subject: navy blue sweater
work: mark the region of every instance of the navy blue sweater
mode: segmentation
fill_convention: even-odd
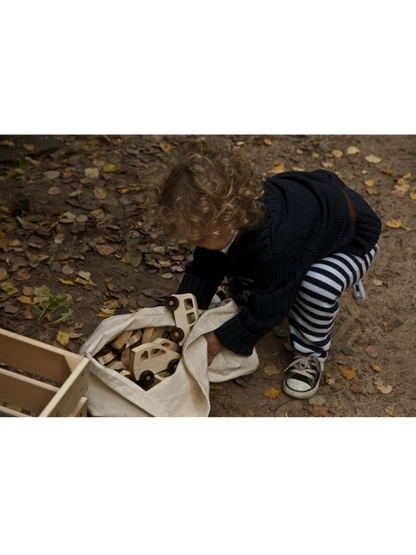
[[[256,343],[269,331],[286,317],[294,304],[298,290],[311,265],[336,252],[345,252],[362,256],[371,250],[377,242],[381,228],[381,221],[362,197],[343,183],[336,174],[325,170],[318,170],[311,172],[288,172],[272,176],[264,185],[265,218],[256,230],[243,232],[234,240],[227,254],[196,247],[193,261],[186,264],[186,273],[177,293],[192,293],[196,296],[200,309],[206,309],[225,276],[238,276],[253,280],[249,301],[241,312],[213,332],[219,340],[227,349],[239,354],[250,355]],[[347,194],[356,209],[357,221],[355,228],[348,207],[348,203],[341,189]]]

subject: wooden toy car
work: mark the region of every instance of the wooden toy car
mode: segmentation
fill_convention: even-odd
[[[167,298],[165,302],[165,307],[172,312],[174,317],[176,326],[170,332],[169,339],[177,343],[178,343],[181,347],[186,340],[199,317],[197,303],[195,296],[192,294],[181,294],[177,295],[172,295]]]
[[[174,342],[167,338],[159,337],[154,340],[153,343],[162,345],[162,346],[167,348],[168,349],[176,352],[180,352],[181,351],[180,347],[178,343]]]
[[[182,354],[171,350],[159,343],[151,343],[139,346],[131,350],[129,368],[135,380],[143,387],[153,384],[155,374],[166,371],[173,373],[176,369]]]

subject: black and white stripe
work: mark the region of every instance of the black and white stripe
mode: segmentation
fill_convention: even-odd
[[[358,283],[366,273],[380,249],[377,244],[371,251],[362,258],[346,253],[338,253],[323,259],[310,268],[300,288],[294,305],[288,316],[290,327],[290,342],[296,353],[306,356],[315,356],[323,362],[326,358],[331,344],[330,336],[339,308],[336,300],[346,288]]]

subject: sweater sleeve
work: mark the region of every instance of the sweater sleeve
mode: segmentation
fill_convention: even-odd
[[[257,265],[254,275],[255,279],[250,294],[249,300],[241,312],[218,328],[214,332],[221,344],[228,349],[238,354],[250,356],[255,345],[264,335],[283,320],[288,314],[295,301],[297,293],[307,270],[303,270],[302,257],[300,253],[296,259],[296,253],[286,253],[276,257],[272,257]]]
[[[225,274],[226,255],[219,251],[215,251],[199,247],[196,247],[193,260],[186,265],[186,273],[177,292],[178,294],[187,293],[191,293],[195,295],[199,309],[207,309],[213,297],[224,278]]]

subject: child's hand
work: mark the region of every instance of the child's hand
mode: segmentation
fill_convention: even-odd
[[[209,367],[215,357],[219,352],[225,348],[219,341],[215,335],[214,332],[210,332],[206,334],[204,334],[204,338],[205,338],[207,342],[208,352],[208,365]]]

